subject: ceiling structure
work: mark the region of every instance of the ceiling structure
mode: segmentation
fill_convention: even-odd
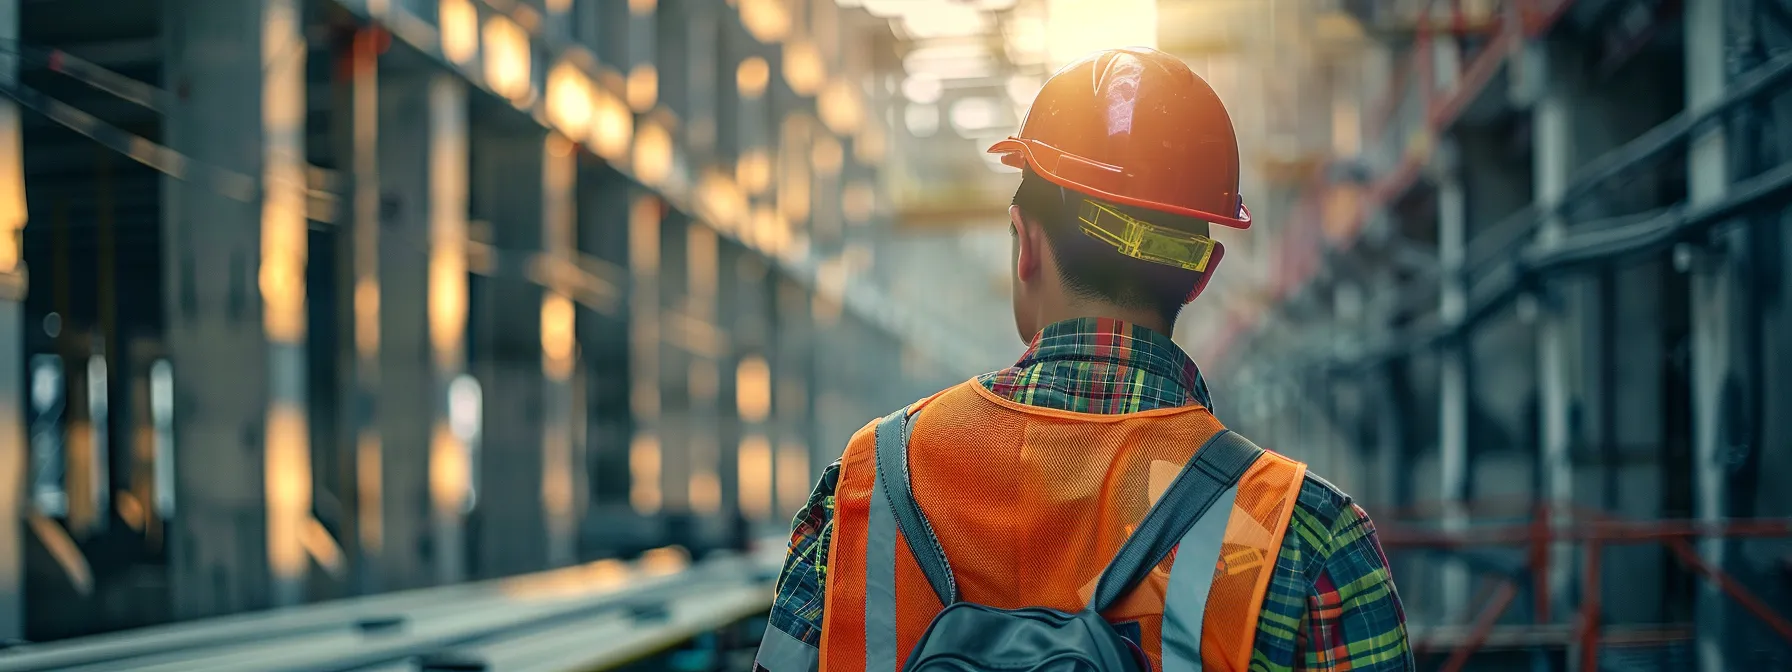
[[[1326,161],[1360,152],[1358,102],[1380,84],[1362,78],[1366,32],[1335,0],[835,0],[841,8],[858,8],[889,23],[899,45],[900,66],[879,74],[885,105],[877,111],[891,139],[884,188],[896,237],[934,241],[922,249],[950,246],[955,255],[920,254],[879,264],[913,271],[932,262],[946,275],[983,274],[979,281],[953,280],[953,291],[978,295],[953,301],[984,307],[978,314],[1006,316],[1008,274],[1006,210],[1019,174],[983,150],[1017,129],[1035,92],[1054,70],[1091,51],[1120,46],[1151,46],[1179,56],[1218,91],[1230,110],[1244,156],[1242,190],[1259,224],[1246,232],[1223,230],[1216,234],[1228,247],[1228,262],[1204,301],[1185,312],[1181,338],[1196,343],[1229,312],[1258,310],[1285,255],[1278,232],[1289,220],[1317,215],[1297,202],[1298,187]],[[927,284],[912,279],[884,277],[894,287]],[[899,254],[886,245],[878,256]]]

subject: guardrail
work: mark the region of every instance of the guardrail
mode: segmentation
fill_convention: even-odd
[[[132,670],[151,672],[296,672],[448,670],[563,672],[616,669],[768,611],[781,549],[771,544],[762,554],[717,556],[692,565],[675,548],[653,551],[632,562],[609,560],[519,577],[327,602],[275,611],[227,616],[50,643],[22,645],[0,652],[0,672]]]

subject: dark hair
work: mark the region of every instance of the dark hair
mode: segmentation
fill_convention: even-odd
[[[1087,196],[1052,183],[1030,170],[1025,171],[1013,201],[1026,219],[1042,227],[1058,264],[1060,277],[1071,291],[1086,298],[1106,301],[1121,306],[1154,310],[1168,322],[1173,322],[1202,274],[1184,269],[1145,261],[1121,254],[1110,245],[1084,233],[1076,217],[1076,209]],[[1207,235],[1207,222],[1181,216],[1104,202],[1105,205],[1143,221]]]

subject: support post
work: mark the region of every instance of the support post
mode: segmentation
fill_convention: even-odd
[[[382,289],[380,279],[381,240],[379,158],[380,99],[379,95],[377,35],[369,29],[357,33],[350,44],[347,90],[347,143],[351,184],[347,247],[350,266],[348,329],[354,347],[347,355],[349,388],[343,396],[339,436],[352,459],[356,487],[351,500],[356,515],[345,528],[354,532],[356,592],[373,592],[380,589],[377,570],[382,539],[381,489],[376,486],[384,467],[382,434],[379,420]]]
[[[1720,234],[1709,249],[1692,255],[1691,271],[1694,513],[1700,521],[1718,521],[1726,516],[1728,460],[1733,427],[1727,427],[1728,405],[1742,403],[1729,391],[1746,372],[1739,341],[1745,304],[1737,260],[1742,251],[1738,234]],[[1721,98],[1727,85],[1726,58],[1726,3],[1722,0],[1689,0],[1684,8],[1686,101],[1688,110],[1698,110]],[[1688,152],[1688,201],[1695,207],[1724,197],[1730,181],[1726,134],[1720,128],[1691,137]],[[1719,589],[1708,583],[1700,583],[1695,608],[1698,669],[1714,672],[1728,668],[1725,641],[1729,607]],[[1712,567],[1725,568],[1726,542],[1719,536],[1700,540],[1700,553]]]
[[[428,243],[427,318],[433,392],[426,478],[436,582],[455,583],[466,578],[465,512],[472,496],[472,481],[483,433],[481,392],[477,381],[466,375],[469,290],[467,262],[470,164],[467,89],[464,83],[452,74],[440,74],[429,82],[427,94],[427,239]]]
[[[1470,473],[1469,438],[1470,387],[1468,377],[1468,349],[1466,339],[1452,338],[1439,350],[1440,452],[1439,458],[1443,511],[1442,522],[1446,532],[1459,533],[1466,531],[1468,520],[1466,501]],[[1464,271],[1467,217],[1465,190],[1460,167],[1459,146],[1452,138],[1441,142],[1434,160],[1439,174],[1438,201],[1438,250],[1441,280],[1439,313],[1443,324],[1453,326],[1461,323],[1466,313],[1467,286]],[[1441,605],[1446,619],[1455,619],[1465,614],[1469,603],[1470,583],[1467,566],[1451,558],[1442,567]]]
[[[169,146],[195,160],[257,177],[259,186],[228,195],[217,184],[164,179],[169,312],[168,338],[183,395],[177,400],[176,490],[185,504],[175,519],[171,579],[176,617],[187,618],[300,602],[309,560],[300,538],[312,524],[305,354],[305,272],[308,227],[305,212],[305,49],[303,14],[296,0],[178,0],[165,4],[166,31],[182,38],[166,41],[165,81],[186,93],[165,122]]]
[[[544,407],[542,444],[541,501],[546,519],[547,564],[551,567],[569,565],[577,560],[577,528],[584,502],[575,502],[583,460],[575,461],[574,414],[584,410],[573,408],[573,374],[577,365],[576,312],[568,291],[550,290],[543,294],[540,314]],[[576,264],[575,213],[578,157],[573,142],[555,133],[549,133],[542,156],[543,262],[569,266]]]
[[[535,258],[544,245],[547,132],[539,129],[516,129],[493,123],[480,125],[472,131],[473,181],[479,197],[474,199],[479,219],[488,223],[495,257],[505,260],[500,272],[480,279],[476,291],[476,348],[473,358],[483,388],[482,445],[477,462],[479,493],[474,515],[477,521],[478,577],[500,577],[540,570],[548,566],[547,521],[540,497],[524,495],[540,490],[545,461],[547,390],[543,373],[543,313],[549,296],[540,285],[510,270],[514,262]]]
[[[630,489],[629,499],[633,510],[642,515],[658,514],[664,506],[663,452],[660,431],[660,421],[662,401],[660,352],[661,334],[659,279],[661,227],[661,205],[654,196],[635,193],[629,206],[628,266],[632,280],[629,305],[630,395],[630,408],[635,423],[629,451]]]
[[[1575,341],[1573,308],[1577,307],[1562,287],[1545,283],[1538,301],[1537,334],[1541,446],[1539,498],[1546,501],[1552,527],[1568,524],[1574,501],[1572,402],[1572,371]],[[1537,238],[1541,247],[1553,246],[1562,236],[1565,225],[1559,208],[1572,167],[1571,104],[1573,81],[1563,75],[1568,71],[1559,50],[1551,49],[1547,43],[1539,42],[1526,45],[1528,70],[1535,73],[1540,93],[1533,107],[1533,194],[1543,218]],[[1573,545],[1558,542],[1549,549],[1548,596],[1564,596],[1575,577]]]
[[[466,221],[467,157],[464,85],[452,76],[392,72],[379,85],[378,158],[382,171],[379,202],[369,205],[380,212],[381,234],[391,242],[378,247],[377,379],[371,386],[379,397],[378,445],[359,444],[357,456],[360,544],[376,568],[369,579],[381,590],[397,590],[460,581],[464,576],[464,545],[461,522],[471,483],[466,443],[476,439],[477,403],[460,406],[473,426],[456,425],[451,418],[450,386],[463,373],[466,312]]]

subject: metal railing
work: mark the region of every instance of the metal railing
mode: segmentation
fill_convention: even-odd
[[[1792,518],[1733,519],[1713,521],[1679,520],[1624,520],[1599,511],[1551,509],[1546,501],[1528,504],[1528,521],[1449,532],[1409,527],[1388,527],[1381,530],[1381,541],[1388,552],[1419,551],[1442,553],[1466,563],[1466,567],[1498,578],[1485,585],[1475,601],[1479,606],[1466,626],[1415,630],[1414,652],[1421,655],[1449,653],[1440,670],[1455,672],[1466,668],[1471,658],[1491,644],[1520,649],[1568,648],[1580,670],[1598,670],[1602,645],[1654,645],[1691,640],[1694,631],[1683,624],[1607,624],[1601,594],[1604,552],[1619,546],[1661,545],[1687,570],[1705,580],[1767,627],[1792,651],[1792,623],[1784,611],[1769,605],[1725,570],[1701,557],[1693,545],[1701,539],[1792,538]],[[1556,597],[1551,591],[1552,548],[1578,545],[1581,575],[1576,612],[1564,623],[1551,614]],[[1524,560],[1516,567],[1503,566],[1476,552],[1502,547],[1524,549]],[[1528,624],[1502,627],[1498,625],[1523,594],[1531,596]]]

